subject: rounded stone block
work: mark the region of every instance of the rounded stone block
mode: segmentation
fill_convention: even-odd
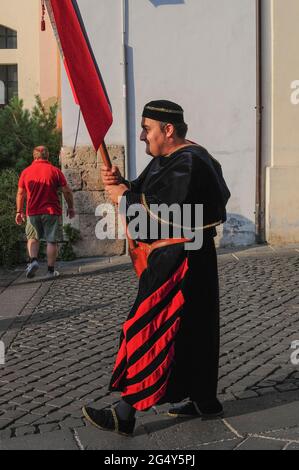
[[[95,215],[95,211],[98,205],[108,203],[108,198],[104,191],[79,191],[74,194],[74,202],[75,210],[77,214],[86,214]]]
[[[82,183],[81,172],[77,171],[78,170],[65,169],[63,172],[68,184],[73,191],[78,191],[82,189]]]
[[[89,166],[86,166],[82,172],[81,174],[82,180],[82,188],[85,192],[86,190],[93,191],[103,191],[104,189],[103,183],[100,174],[100,168],[93,168]]]
[[[95,168],[97,164],[97,155],[94,149],[90,147],[78,147],[73,153],[73,149],[69,147],[65,147],[61,152],[60,156],[61,164],[63,169],[71,169],[84,167],[86,165],[94,165]]]
[[[64,147],[60,154],[62,169],[71,188],[74,192],[74,203],[76,214],[76,218],[71,220],[67,219],[64,208],[64,223],[70,223],[80,230],[81,239],[74,247],[77,257],[94,256],[110,256],[123,254],[125,249],[125,244],[123,240],[97,240],[95,230],[100,217],[95,216],[96,209],[100,204],[111,203],[105,191],[100,174],[100,169],[102,162],[100,152],[96,153],[92,147],[84,146],[86,147],[78,147],[74,153],[71,147]],[[124,164],[125,154],[123,145],[109,145],[107,148],[112,164],[118,166],[123,176],[124,174]],[[117,216],[116,218],[116,233],[117,231]]]

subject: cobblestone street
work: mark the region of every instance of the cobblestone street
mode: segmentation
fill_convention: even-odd
[[[10,278],[3,279],[0,297],[30,288],[28,301],[20,314],[8,318],[1,302],[0,337],[6,347],[5,365],[0,366],[0,442],[12,442],[21,437],[48,433],[53,437],[63,430],[74,448],[89,448],[83,434],[91,429],[82,418],[81,406],[92,402],[98,407],[118,400],[118,394],[108,394],[107,387],[117,348],[120,328],[129,311],[137,291],[137,279],[128,263],[84,274],[66,274],[54,281],[42,282],[38,279],[30,283],[21,275],[9,286]],[[299,411],[289,410],[290,402],[299,399],[299,367],[291,363],[291,343],[299,339],[299,251],[294,248],[275,251],[269,247],[222,254],[218,257],[220,280],[221,308],[221,348],[219,394],[225,409],[225,420],[217,420],[223,432],[219,439],[216,431],[208,436],[204,433],[198,437],[198,448],[215,442],[230,443],[230,448],[259,445],[266,432],[270,441],[281,448],[299,446]],[[281,429],[290,428],[293,437],[282,438],[279,434],[270,438],[278,429],[241,429],[234,421],[235,410],[240,410],[244,407],[251,412],[266,408],[266,402],[280,403],[288,410],[281,420],[288,419],[288,425],[281,423]],[[138,432],[154,436],[166,429],[170,420],[163,417],[164,406],[142,414]],[[159,442],[152,437],[152,446],[163,448],[163,439]],[[176,445],[186,449],[194,444],[186,441]],[[200,420],[190,420],[199,424],[199,432],[203,425]],[[98,438],[107,434],[96,430]],[[208,423],[205,429],[205,433],[214,424]],[[158,418],[164,424],[154,425]],[[189,420],[184,426],[192,426]]]

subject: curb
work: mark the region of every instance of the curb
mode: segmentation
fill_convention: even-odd
[[[78,275],[86,275],[94,273],[109,271],[121,268],[127,268],[131,266],[131,261],[130,256],[126,255],[121,256],[94,258],[84,258],[69,262],[65,262],[61,261],[57,263],[57,269],[60,270],[60,275],[57,279],[61,278],[72,277]],[[264,258],[262,257],[289,255],[299,255],[299,244],[278,247],[280,246],[275,247],[266,244],[262,245],[255,245],[248,247],[217,248],[217,256],[220,262],[230,260],[237,262],[243,259],[255,257]],[[33,280],[25,280],[26,284],[38,282],[47,282],[52,281],[43,276],[33,278]],[[20,274],[13,284],[17,285],[24,282],[24,277]],[[46,263],[40,263],[42,269],[46,268]],[[23,268],[19,267],[15,271],[23,271]]]

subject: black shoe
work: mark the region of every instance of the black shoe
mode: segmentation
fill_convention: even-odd
[[[170,416],[180,418],[180,417],[184,418],[189,417],[200,417],[203,419],[211,419],[221,417],[223,416],[223,408],[220,402],[217,399],[212,402],[207,402],[199,404],[193,401],[189,401],[178,406],[169,409],[168,414]]]
[[[117,415],[115,410],[113,406],[103,409],[97,410],[93,408],[84,406],[82,409],[83,414],[88,421],[99,429],[111,431],[127,436],[132,435],[134,430],[136,419],[128,420],[121,420]]]

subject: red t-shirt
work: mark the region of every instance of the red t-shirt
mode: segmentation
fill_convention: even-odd
[[[61,215],[62,211],[57,191],[59,187],[66,186],[67,182],[62,172],[56,167],[46,160],[35,160],[35,161],[21,173],[19,180],[18,187],[26,190],[27,194],[27,205],[26,212],[27,216],[36,215],[48,214],[53,215]]]

